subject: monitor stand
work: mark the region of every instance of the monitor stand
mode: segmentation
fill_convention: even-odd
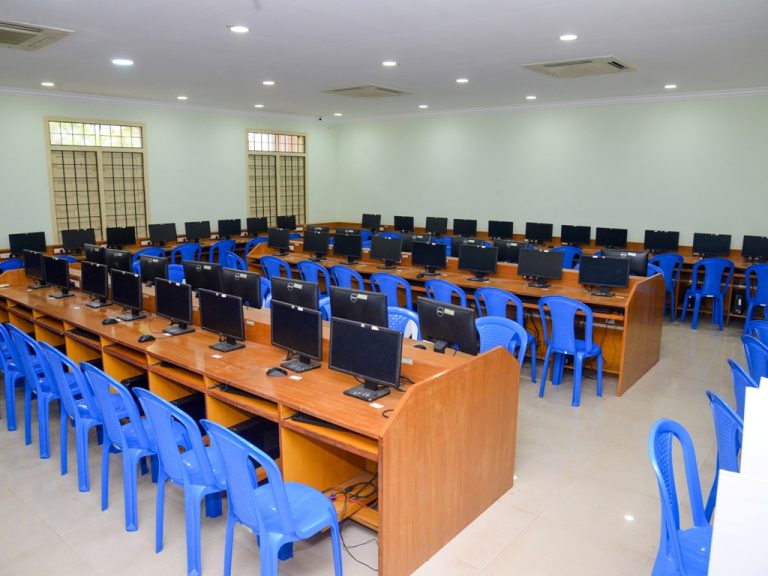
[[[383,265],[376,267],[379,269],[387,270],[396,268],[396,262],[391,260],[386,260],[385,258]]]
[[[355,265],[357,262],[355,257],[351,256],[347,256],[347,260],[346,264],[349,265]]]
[[[616,295],[611,291],[610,287],[604,286],[599,286],[590,290],[590,295],[598,297],[613,297]]]
[[[44,282],[40,283],[39,283],[28,286],[29,289],[34,290],[51,287],[47,283],[46,285]]]
[[[239,349],[245,347],[245,344],[234,339],[229,337],[222,336],[220,336],[220,341],[216,343],[209,346],[211,348],[224,353]]]
[[[389,394],[390,392],[388,388],[383,388],[376,384],[365,380],[365,383],[344,391],[344,394],[368,402],[372,402],[380,398]]]
[[[99,308],[112,305],[112,303],[104,298],[97,298],[99,299],[94,299],[85,304],[86,306],[92,308]]]
[[[528,286],[532,288],[548,289],[551,286],[547,279],[539,277],[532,277],[528,279]]]
[[[193,332],[196,330],[185,323],[179,323],[175,326],[172,322],[170,325],[163,329],[163,332],[172,336],[174,336]]]
[[[144,318],[148,315],[141,311],[137,311],[133,309],[124,308],[124,312],[116,317],[119,319],[125,321],[131,321],[140,319]]]
[[[302,373],[320,367],[320,363],[315,361],[308,357],[300,354],[297,358],[292,358],[290,353],[285,361],[280,364],[280,366],[297,373]]]
[[[487,273],[482,273],[476,272],[476,275],[468,278],[467,280],[471,281],[484,282],[489,282],[489,278]]]
[[[327,259],[323,253],[315,252],[311,258],[309,259],[314,262],[319,262],[324,261]]]
[[[437,276],[440,274],[439,273],[436,268],[428,266],[426,266],[424,272],[420,273],[420,276]]]
[[[445,349],[449,346],[449,342],[441,340],[436,340],[433,344],[433,351],[437,353],[444,354],[445,354]]]
[[[281,248],[275,253],[272,254],[275,256],[282,257],[290,255],[290,250],[283,249]]]
[[[50,298],[59,299],[74,296],[74,294],[67,289],[63,289],[59,292],[57,292],[49,295]]]

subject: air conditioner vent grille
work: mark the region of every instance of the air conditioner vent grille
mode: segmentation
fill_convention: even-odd
[[[34,25],[20,22],[6,21],[0,20],[0,46],[30,51],[39,49],[71,34],[71,30],[61,29]]]
[[[572,78],[598,75],[611,74],[621,72],[635,71],[635,68],[620,60],[613,56],[600,56],[602,57],[586,58],[572,60],[540,63],[524,65],[525,68],[559,78]]]
[[[363,85],[343,88],[324,90],[323,93],[362,98],[373,98],[397,96],[410,94],[409,92],[387,87],[376,85]]]

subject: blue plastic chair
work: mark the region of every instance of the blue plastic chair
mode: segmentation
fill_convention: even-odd
[[[384,238],[401,238],[402,236],[401,234],[397,232],[385,231],[386,232],[381,232],[377,235]]]
[[[331,536],[335,576],[342,576],[341,536],[335,507],[328,497],[311,487],[295,482],[284,482],[277,464],[264,452],[225,427],[204,419],[202,423],[222,463],[228,492],[228,513],[225,544],[224,576],[230,576],[233,550],[234,527],[238,522],[250,528],[257,537],[260,548],[261,576],[278,576],[278,552],[284,545],[309,538],[328,528]],[[259,484],[254,470],[256,466],[262,467],[267,477],[266,483]]]
[[[179,264],[168,264],[168,280],[175,282],[184,282],[185,280],[183,265]]]
[[[742,442],[743,428],[743,420],[725,401],[712,391],[706,391],[713,417],[717,443],[717,458],[713,482],[705,508],[706,521],[710,522],[715,508],[718,482],[720,470],[739,472],[739,461],[738,457]]]
[[[424,282],[427,297],[434,300],[452,304],[454,296],[458,298],[460,305],[466,307],[467,303],[465,291],[458,286],[448,281],[440,279],[429,279]]]
[[[662,270],[665,286],[665,300],[669,302],[669,311],[670,319],[673,323],[676,318],[676,293],[680,275],[684,263],[684,259],[681,255],[673,253],[666,253],[657,255],[649,260],[649,264],[656,266]]]
[[[330,301],[330,297],[324,298],[319,300],[319,306],[321,314],[321,319],[329,321],[332,315],[331,312]]]
[[[147,247],[139,250],[133,253],[131,261],[132,267],[139,263],[141,255],[148,256],[159,257],[166,258],[166,253],[164,249],[159,247]]]
[[[330,268],[331,275],[334,285],[340,287],[350,289],[365,290],[365,283],[361,274],[355,270],[347,266],[339,265],[335,265]],[[353,280],[358,285],[353,287]]]
[[[750,387],[758,388],[759,384],[749,376],[749,375],[735,360],[727,359],[731,370],[732,380],[736,405],[736,411],[740,418],[744,418],[745,403],[746,389]]]
[[[268,255],[260,257],[260,263],[264,277],[269,279],[273,276],[282,276],[286,278],[292,278],[292,273],[290,265],[288,262],[276,256]]]
[[[201,528],[200,509],[201,501],[205,498],[207,516],[212,517],[220,516],[222,509],[221,492],[227,487],[218,456],[212,449],[204,446],[198,425],[188,414],[166,400],[145,389],[137,388],[136,393],[155,434],[159,464],[157,488],[156,537],[156,552],[162,552],[165,490],[167,479],[184,490],[187,555],[187,571],[189,575],[201,575]],[[177,433],[181,430],[181,436],[177,438]]]
[[[6,424],[8,431],[15,431],[17,428],[15,395],[17,387],[21,387],[25,384],[23,367],[15,345],[12,341],[5,324],[0,324],[0,369],[3,373],[5,401],[6,403]]]
[[[574,246],[558,246],[552,249],[553,252],[562,252],[564,257],[563,264],[563,268],[568,269],[574,269],[583,255],[583,251],[579,248]]]
[[[592,357],[597,357],[597,397],[602,396],[602,382],[603,362],[602,349],[592,340],[593,328],[593,311],[585,304],[573,299],[561,296],[545,296],[538,301],[543,335],[547,347],[540,384],[539,396],[543,397],[547,379],[550,358],[554,355],[551,380],[554,385],[561,384],[566,354],[574,357],[572,407],[579,407],[583,361]],[[585,319],[584,339],[577,339],[575,333],[575,322],[577,313],[582,313]],[[551,321],[551,335],[548,325]]]
[[[324,266],[310,260],[301,260],[296,265],[299,272],[301,279],[305,281],[317,283],[319,285],[321,297],[330,293],[331,279],[331,275],[328,269]]]
[[[659,267],[653,264],[648,263],[647,267],[647,271],[646,276],[650,277],[651,276],[659,274],[663,276],[663,270]]]
[[[524,328],[515,321],[499,316],[484,316],[475,320],[480,342],[480,354],[499,346],[504,348],[516,357],[521,367],[525,357],[528,335]]]
[[[261,275],[260,280],[260,284],[262,300],[262,308],[271,308],[271,284],[270,280]]]
[[[747,302],[747,306],[744,330],[745,335],[749,333],[749,326],[756,307],[764,307],[763,316],[766,316],[765,308],[768,304],[768,264],[757,264],[748,267],[745,271],[745,294]]]
[[[370,242],[373,235],[371,231],[363,229],[359,232],[361,233],[361,237],[362,243]]]
[[[432,237],[430,240],[431,243],[436,244],[442,244],[446,245],[446,256],[449,257],[452,255],[451,250],[451,237],[449,236],[438,237]]]
[[[225,255],[225,266],[239,270],[244,271],[248,270],[247,264],[244,259],[239,256],[233,252],[227,252]]]
[[[689,299],[694,298],[694,308],[692,316],[692,329],[697,329],[701,302],[702,297],[712,297],[712,323],[717,323],[722,331],[724,323],[724,299],[729,287],[734,271],[734,263],[726,258],[706,258],[697,262],[693,265],[691,280],[691,286],[686,292],[683,299],[683,308],[681,321],[685,322]],[[698,283],[700,273],[703,277],[701,283]]]
[[[187,260],[200,261],[202,256],[202,248],[199,243],[190,242],[178,245],[172,249],[169,258],[169,264],[176,264],[178,255],[178,263],[181,264],[181,262]]]
[[[751,378],[755,381],[759,383],[761,378],[768,375],[768,346],[767,346],[753,337],[748,335],[743,335],[741,339],[744,347],[748,370]]]
[[[768,321],[764,320],[753,320],[748,323],[748,334],[753,336],[761,342],[768,345]]]
[[[233,240],[220,240],[209,247],[209,262],[215,262],[226,266],[226,254],[229,252],[234,252],[236,248],[236,242]]]
[[[22,259],[18,258],[11,258],[11,259],[0,261],[0,273],[5,272],[11,270],[20,269],[24,267],[24,263]]]
[[[254,248],[260,244],[269,242],[267,237],[254,237],[245,244],[244,255],[246,259],[250,253]]]
[[[712,528],[706,518],[702,497],[694,447],[688,432],[679,423],[666,419],[661,419],[654,423],[649,434],[649,456],[657,479],[661,503],[661,521],[660,542],[655,563],[652,572],[654,576],[707,576],[712,534]],[[693,527],[684,530],[680,526],[680,512],[673,468],[673,441],[676,437],[681,446],[686,476]]]
[[[402,289],[404,293],[405,308],[409,310],[413,310],[412,299],[412,290],[409,282],[403,278],[390,273],[375,273],[370,275],[370,283],[373,291],[385,293],[387,297],[387,306],[400,307],[398,290]]]
[[[57,255],[53,257],[57,258],[55,259],[63,260],[71,264],[76,263],[77,259],[73,256],[67,255]]]
[[[388,306],[388,327],[392,329],[400,331],[404,336],[421,340],[421,337],[418,318],[418,314],[411,310],[397,306]]]

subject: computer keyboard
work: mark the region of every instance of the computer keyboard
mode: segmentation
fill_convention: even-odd
[[[89,331],[83,329],[77,328],[73,328],[68,331],[69,333],[78,336],[86,338],[93,340],[99,340],[99,335]]]
[[[261,399],[260,397],[252,393],[242,389],[226,384],[220,384],[216,387],[221,391],[249,398],[256,399]]]
[[[299,412],[287,418],[296,422],[315,425],[337,430],[342,431],[348,431],[342,427],[313,416],[312,416]]]

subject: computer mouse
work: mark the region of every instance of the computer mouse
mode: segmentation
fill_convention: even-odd
[[[149,334],[144,334],[140,336],[139,335],[138,342],[142,343],[154,341],[156,339],[153,335]]]
[[[417,344],[413,346],[415,347],[413,348],[423,349],[421,350],[425,350],[428,348],[425,345],[421,344]]]
[[[266,373],[267,376],[276,377],[280,377],[287,376],[287,371],[284,369],[280,367],[272,367],[267,370]]]
[[[103,325],[109,325],[118,323],[118,320],[114,318],[105,318],[102,322]]]

